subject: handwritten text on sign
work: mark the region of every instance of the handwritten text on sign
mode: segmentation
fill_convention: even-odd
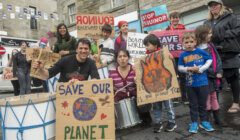
[[[61,140],[66,139],[76,139],[80,140],[87,139],[115,139],[115,125],[113,93],[113,88],[112,79],[106,79],[102,80],[96,80],[76,82],[74,84],[64,83],[59,83],[57,87],[57,95],[56,102],[57,106],[56,129],[57,127],[56,133],[57,139]]]

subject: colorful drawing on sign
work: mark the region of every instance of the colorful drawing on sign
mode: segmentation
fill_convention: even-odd
[[[99,102],[101,102],[101,105],[104,106],[105,104],[109,104],[110,103],[108,99],[109,99],[109,98],[108,94],[105,98],[101,98],[100,97]]]
[[[141,61],[141,65],[143,70],[142,79],[142,83],[148,93],[155,92],[160,92],[166,89],[166,90],[170,88],[171,86],[172,75],[171,74],[167,68],[163,65],[163,62],[162,51],[158,51],[158,53],[151,54],[150,56],[146,57],[145,62],[143,61]]]
[[[73,112],[74,116],[77,120],[84,121],[92,120],[94,117],[97,111],[97,106],[94,100],[92,100],[88,98],[80,97],[82,98],[79,98],[74,102],[73,107]]]
[[[65,110],[68,106],[68,103],[69,102],[65,101],[62,103],[62,106]]]
[[[101,120],[105,119],[106,117],[107,119],[107,115],[103,113],[101,115]]]

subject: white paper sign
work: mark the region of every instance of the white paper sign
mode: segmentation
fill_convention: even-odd
[[[44,20],[48,20],[48,16],[47,13],[44,13]]]
[[[29,14],[27,14],[26,17],[29,21],[31,19],[31,15]]]
[[[139,58],[146,55],[146,48],[144,44],[143,43],[144,38],[149,34],[136,33],[130,32],[128,32],[127,43],[127,49],[129,52],[132,59],[130,61],[131,64],[133,64],[133,58]]]
[[[15,19],[15,13],[10,13],[10,19]]]
[[[15,6],[15,11],[18,13],[20,13],[20,7],[19,6]]]
[[[4,4],[0,3],[0,9],[3,9],[3,5]]]

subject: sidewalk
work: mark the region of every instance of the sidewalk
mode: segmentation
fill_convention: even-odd
[[[173,132],[166,132],[162,131],[161,133],[153,133],[153,128],[150,126],[141,127],[140,125],[127,129],[121,130],[117,130],[116,134],[117,136],[117,140],[239,140],[240,138],[240,113],[234,114],[230,114],[226,113],[226,111],[230,105],[231,103],[230,101],[232,96],[230,92],[224,92],[223,97],[222,94],[220,98],[221,104],[221,118],[224,118],[224,121],[230,126],[223,128],[219,128],[215,126],[213,127],[217,130],[213,132],[207,132],[199,128],[199,132],[196,134],[190,134],[188,131],[188,127],[190,120],[189,112],[189,108],[188,105],[182,105],[182,104],[176,107],[175,106],[176,118],[176,122],[178,126],[176,130]],[[166,125],[166,113],[163,113],[164,121],[165,121],[164,125]]]

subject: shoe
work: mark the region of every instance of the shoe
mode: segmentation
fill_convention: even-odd
[[[192,122],[190,125],[189,132],[191,133],[195,133],[195,135],[198,131],[198,123],[196,122]]]
[[[231,107],[228,109],[228,113],[236,113],[240,111],[240,108],[238,104],[237,103],[233,103]]]
[[[160,133],[163,128],[162,122],[161,122],[154,124],[154,130],[153,128],[154,133]]]
[[[177,127],[177,125],[176,124],[172,122],[168,122],[165,129],[167,132],[171,132],[175,130]]]
[[[214,131],[214,129],[211,124],[207,121],[202,121],[200,125],[200,129],[201,128],[207,131],[208,132]]]
[[[219,118],[219,110],[216,110],[212,111],[213,113],[214,122],[217,126],[222,127],[227,127],[228,125],[228,124],[224,122],[224,121]]]

